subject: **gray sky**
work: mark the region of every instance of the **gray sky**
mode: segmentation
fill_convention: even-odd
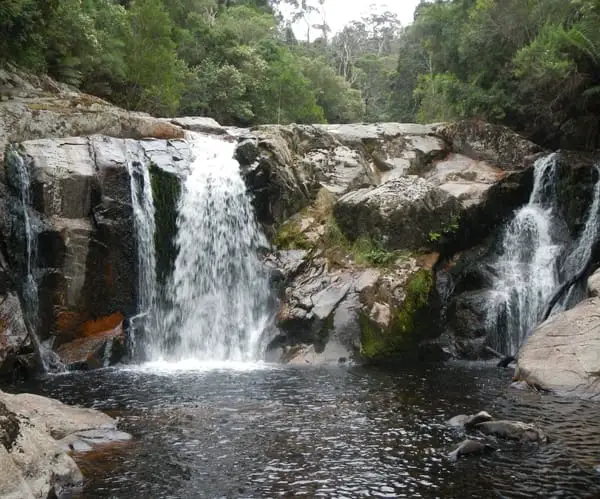
[[[382,12],[388,10],[396,13],[404,26],[412,22],[414,10],[421,0],[325,0],[324,7],[327,21],[331,28],[333,33],[340,31],[343,27],[351,21],[360,19],[362,16],[371,12]],[[306,24],[300,23],[295,29],[296,35],[300,38],[304,38],[306,31]],[[317,32],[311,29],[311,37],[317,36]],[[319,16],[315,15],[314,23],[319,23]]]

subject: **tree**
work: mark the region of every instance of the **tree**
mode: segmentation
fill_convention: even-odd
[[[178,109],[186,73],[185,63],[177,57],[175,44],[171,38],[173,24],[161,0],[134,0],[129,11],[129,17],[131,29],[127,46],[126,62],[127,66],[127,88],[125,102],[130,109],[143,110],[160,116],[173,115]]]

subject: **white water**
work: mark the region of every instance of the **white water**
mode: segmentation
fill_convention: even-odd
[[[152,336],[147,350],[152,361],[167,360],[175,362],[190,359],[205,361],[251,361],[260,358],[262,338],[273,317],[268,306],[270,293],[268,277],[256,251],[267,243],[255,220],[250,200],[234,154],[235,144],[215,137],[193,134],[190,139],[195,159],[184,185],[179,207],[176,244],[178,248],[173,274],[167,286],[166,308],[157,313],[158,334]]]
[[[494,266],[495,278],[488,317],[489,327],[496,335],[494,347],[504,353],[514,355],[530,333],[539,323],[551,298],[560,285],[578,272],[587,262],[598,234],[597,228],[600,204],[600,179],[596,183],[593,202],[584,229],[565,257],[565,247],[558,237],[561,219],[557,209],[556,183],[558,166],[557,156],[553,154],[537,161],[534,167],[534,186],[528,204],[519,210],[506,229],[503,239],[501,253]],[[566,307],[569,302],[568,296],[557,308]]]
[[[65,370],[64,366],[56,354],[48,347],[41,342],[38,336],[39,319],[38,321],[39,306],[38,285],[35,275],[35,265],[37,258],[37,233],[29,214],[29,207],[31,203],[30,194],[30,174],[28,166],[15,149],[11,157],[17,178],[16,179],[20,191],[21,205],[23,220],[23,227],[25,238],[26,261],[25,280],[22,284],[23,310],[25,320],[29,334],[39,358],[44,372],[59,372]]]
[[[156,275],[156,256],[154,239],[155,231],[155,213],[150,175],[149,169],[142,154],[135,150],[127,149],[127,165],[129,170],[133,212],[137,246],[137,258],[138,294],[137,301],[138,315],[131,319],[129,342],[130,349],[134,355],[137,348],[136,342],[137,332],[142,331],[148,335],[156,334],[156,326],[152,323],[155,316],[157,280]]]

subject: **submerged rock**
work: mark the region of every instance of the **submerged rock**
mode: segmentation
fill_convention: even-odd
[[[517,421],[497,420],[499,421],[490,421],[478,423],[475,428],[485,434],[492,435],[512,440],[517,440],[523,442],[528,442],[547,443],[547,437],[542,430],[532,425]]]
[[[478,424],[484,422],[493,420],[493,418],[490,414],[485,411],[480,411],[479,413],[472,415],[459,415],[455,416],[448,421],[448,425],[455,427],[462,427],[467,429],[475,427]]]
[[[480,454],[487,452],[492,452],[496,450],[493,446],[476,440],[467,439],[460,444],[455,450],[449,453],[448,458],[452,461],[457,461],[460,457],[469,455]]]

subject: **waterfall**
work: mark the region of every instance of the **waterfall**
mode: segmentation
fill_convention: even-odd
[[[492,303],[488,310],[488,327],[492,333],[495,348],[504,353],[514,355],[530,333],[539,323],[551,298],[560,285],[581,270],[587,263],[598,234],[597,228],[600,204],[600,175],[594,190],[594,199],[581,234],[567,249],[559,236],[564,223],[558,210],[556,188],[558,169],[558,155],[552,154],[538,160],[534,166],[534,186],[528,203],[519,210],[505,230],[502,241],[500,254],[493,266],[495,278],[490,296]],[[568,296],[558,307],[565,308],[570,301]]]
[[[30,190],[31,190],[30,168],[23,158],[15,149],[11,149],[9,161],[12,176],[20,195],[22,223],[23,234],[25,239],[24,243],[25,257],[24,279],[21,283],[21,291],[24,319],[30,336],[44,372],[50,372],[65,371],[64,366],[56,354],[48,347],[41,342],[38,336],[38,324],[39,305],[38,284],[36,276],[37,248],[37,241],[39,220],[32,220],[29,213],[31,202]]]
[[[127,149],[127,165],[130,177],[131,192],[135,234],[136,232],[138,286],[137,287],[137,315],[130,320],[129,345],[131,353],[135,354],[138,348],[136,344],[138,332],[143,332],[147,335],[156,334],[156,329],[152,322],[155,316],[157,282],[156,281],[156,255],[154,238],[155,232],[155,212],[150,174],[144,158],[135,150]]]
[[[269,305],[270,291],[268,276],[258,254],[259,249],[267,244],[255,219],[251,203],[234,154],[235,144],[219,138],[192,133],[190,140],[194,158],[179,201],[176,243],[178,251],[172,276],[167,284],[165,304],[157,314],[157,334],[153,336],[148,346],[151,359],[180,360],[184,359],[245,361],[257,359],[261,352],[261,339],[272,318]]]

